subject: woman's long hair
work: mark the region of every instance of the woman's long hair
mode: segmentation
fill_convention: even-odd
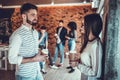
[[[84,42],[82,47],[80,51],[80,53],[84,50],[89,40],[88,38],[90,33],[90,29],[91,30],[93,35],[97,38],[99,38],[99,35],[102,29],[102,24],[103,26],[102,20],[99,14],[93,13],[95,14],[90,14],[85,16],[84,19],[84,27],[85,31],[84,38]]]

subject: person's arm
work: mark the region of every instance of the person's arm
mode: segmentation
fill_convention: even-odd
[[[65,37],[68,41],[70,39],[69,35],[69,31],[67,31],[67,35]]]
[[[89,63],[93,66],[87,66],[81,63],[78,65],[79,70],[86,75],[91,76],[96,76],[97,74],[98,68],[98,64],[100,64],[98,60],[99,60],[99,57],[97,52],[96,54],[97,48],[97,46],[93,46],[95,47],[92,47],[92,49],[90,53],[91,61],[90,59],[91,62]]]
[[[77,31],[75,29],[75,39],[77,42]]]
[[[11,64],[15,64],[19,65],[25,63],[32,62],[43,61],[44,60],[46,56],[45,56],[38,54],[33,57],[29,58],[25,58],[21,56],[17,53],[19,53],[20,46],[22,45],[22,41],[19,35],[13,35],[11,39],[10,37],[10,41],[8,55],[8,59]]]
[[[57,29],[56,29],[54,37],[57,39],[58,37],[58,28],[59,30],[58,26]]]
[[[70,37],[68,35],[69,31],[68,33],[66,28],[64,28],[65,30],[64,35],[65,39],[70,39]]]
[[[48,56],[46,55],[40,55],[39,53],[33,57],[29,58],[23,58],[21,63],[23,64],[23,63],[36,62],[41,62],[45,61],[45,58],[46,60]]]
[[[38,36],[42,36],[41,37],[38,41],[38,43],[39,45],[44,37],[44,34],[42,34]]]
[[[69,36],[65,36],[65,37],[68,41],[70,38]]]
[[[13,34],[10,39],[9,47],[8,54],[8,59],[11,64],[16,64],[20,65],[22,62],[23,57],[18,54],[19,52],[20,47],[22,43],[22,41],[19,35],[17,34]]]
[[[59,27],[57,27],[55,33],[58,34]]]
[[[45,42],[46,46],[46,50],[48,47],[48,34],[46,32],[46,44]]]

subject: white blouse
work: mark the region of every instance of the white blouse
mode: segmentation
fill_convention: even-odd
[[[91,42],[88,42],[87,46],[86,47],[81,54],[81,64],[78,65],[78,67],[81,72],[81,80],[98,80],[96,79],[101,77],[102,60],[102,47],[101,43],[99,39],[96,39]]]

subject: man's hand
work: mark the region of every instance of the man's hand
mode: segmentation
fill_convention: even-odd
[[[34,62],[42,62],[46,60],[48,56],[49,55],[40,55],[39,53],[34,57],[33,58]]]
[[[53,35],[57,38],[58,38],[58,34]]]

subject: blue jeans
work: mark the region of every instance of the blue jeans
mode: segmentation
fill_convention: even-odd
[[[43,70],[45,66],[45,62],[39,62],[41,70],[42,68]]]
[[[53,64],[50,52],[48,54],[49,63],[50,61],[49,65],[53,66]],[[42,69],[44,69],[45,65],[46,62],[39,62],[41,70]]]
[[[64,46],[61,42],[60,44],[56,44],[55,52],[54,57],[53,63],[54,61],[55,63],[58,57],[58,51],[60,51],[60,63],[63,63],[64,61]]]
[[[76,43],[75,44],[75,39],[71,39],[68,41],[68,45],[69,51],[75,51]]]
[[[16,76],[16,80],[44,80],[42,74],[37,74],[37,76],[35,77],[30,76],[32,77],[24,77],[17,75]]]

